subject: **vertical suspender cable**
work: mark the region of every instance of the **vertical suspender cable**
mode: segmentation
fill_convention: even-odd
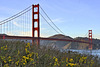
[[[41,9],[47,17],[52,23],[60,32],[64,34],[56,25],[55,23],[54,25],[54,23],[47,14],[43,9],[40,5],[40,7]]]
[[[14,24],[13,26],[13,21],[12,19],[11,26],[11,30],[12,32],[11,33],[13,34],[13,31],[14,27],[13,29]]]
[[[27,17],[26,23],[26,25],[27,29],[26,27],[27,35],[28,37],[28,14],[27,12],[27,16],[26,19]]]
[[[26,12],[25,14],[25,21],[24,28],[25,30],[24,29],[25,35],[26,37]]]
[[[26,27],[27,35],[28,37],[28,14],[27,12],[27,16],[26,19],[27,17],[26,23],[26,25],[27,29]]]
[[[23,16],[23,36],[24,34],[24,14]]]
[[[23,22],[24,18],[22,14],[23,19],[22,20],[23,29],[24,31],[24,27]],[[22,30],[23,36],[24,34]]]
[[[2,33],[2,23],[1,25],[1,35]]]
[[[11,29],[11,35],[12,33],[12,28],[13,30],[12,25],[13,27],[12,22],[12,20],[10,24],[8,25],[12,26],[8,29]]]

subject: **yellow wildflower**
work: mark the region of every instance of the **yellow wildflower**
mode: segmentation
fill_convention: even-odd
[[[9,59],[9,63],[10,62],[13,60]]]
[[[1,56],[1,59],[4,60],[6,58],[3,56]]]
[[[52,64],[51,62],[50,65]]]
[[[2,49],[0,50],[3,50],[5,46],[4,46],[0,48]]]
[[[6,47],[7,49],[7,44]]]
[[[19,63],[19,61],[15,62],[16,65],[20,64]]]
[[[54,55],[53,59],[57,58],[55,57]]]
[[[83,59],[81,57],[79,61],[81,64],[83,61]]]
[[[38,53],[35,53],[37,58],[39,58],[38,55]]]
[[[68,62],[68,58],[66,56],[66,62]]]
[[[68,66],[68,64],[65,65]]]
[[[29,59],[29,57],[26,57],[26,59]]]
[[[57,63],[58,66],[61,66],[59,65],[61,64]]]
[[[57,61],[56,63],[55,61],[54,66],[59,66],[60,65]]]
[[[68,63],[71,67],[77,65],[73,63],[72,63]]]
[[[34,64],[35,64],[35,62],[31,63]]]
[[[23,56],[23,58],[26,58],[26,56]]]
[[[31,57],[30,60],[30,61],[34,61]]]
[[[4,64],[5,63],[8,61],[4,60]]]
[[[23,60],[22,58],[21,62],[25,61]]]
[[[7,45],[2,47],[1,46],[1,50],[7,50]]]
[[[4,50],[7,50],[7,48],[4,48]]]
[[[94,62],[95,61],[91,60],[91,64],[94,64]]]
[[[33,54],[34,54],[34,52],[30,53]]]
[[[57,60],[59,59],[55,58],[55,62],[59,61]]]
[[[82,59],[84,60],[88,58],[83,56]]]
[[[32,53],[31,53],[26,56],[31,57],[32,57]]]
[[[9,67],[9,65],[7,64],[5,64],[4,67]]]
[[[54,60],[55,58],[54,66],[59,66],[58,59],[59,58],[53,57]]]
[[[10,59],[11,57],[12,56],[7,57]]]
[[[54,63],[54,67],[55,66],[58,64]]]
[[[86,63],[86,60],[83,62]]]
[[[27,43],[26,47],[29,47],[30,50],[30,43]]]
[[[26,54],[30,52],[26,49],[28,48],[25,48]]]
[[[92,67],[92,66],[94,63],[93,59],[92,61],[91,59],[91,65],[90,63],[91,67]]]
[[[22,64],[25,65],[25,63]]]
[[[25,48],[26,53],[27,52],[27,48]]]
[[[27,63],[26,59],[24,59],[25,63]]]
[[[68,60],[71,62],[73,62],[73,59]]]

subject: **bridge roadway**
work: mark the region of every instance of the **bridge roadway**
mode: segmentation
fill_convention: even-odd
[[[0,35],[0,39],[20,39],[33,40],[39,39],[42,40],[47,40],[60,41],[67,41],[74,42],[85,43],[89,44],[89,42],[76,40],[67,39],[63,39],[51,38],[45,38],[41,37],[37,38],[39,37],[36,37],[32,38],[34,37],[22,36],[8,36]]]

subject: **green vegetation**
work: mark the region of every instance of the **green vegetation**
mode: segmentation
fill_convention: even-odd
[[[45,48],[47,47],[43,47],[39,48],[35,45],[30,45],[30,43],[28,43],[17,41],[2,41],[4,40],[0,41],[0,67],[98,67],[100,66],[98,57],[95,57],[91,55],[83,55],[76,52],[70,52],[72,51],[64,52],[60,52],[60,51],[56,49],[52,49],[51,47]]]

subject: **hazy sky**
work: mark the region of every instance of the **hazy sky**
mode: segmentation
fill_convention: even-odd
[[[48,15],[53,21],[67,36],[75,37],[82,36],[80,37],[87,36],[88,36],[88,30],[93,30],[93,37],[96,38],[100,38],[100,25],[99,27],[100,23],[100,0],[0,0],[0,20],[6,19],[6,18],[11,16],[15,14],[24,9],[33,4],[38,4],[38,2]],[[41,25],[43,21],[44,24],[45,23],[47,23],[42,20],[41,21]],[[48,35],[49,34],[53,32],[48,31]],[[43,29],[47,28],[44,26],[46,28],[41,28]],[[42,32],[44,32],[43,30]],[[45,33],[44,34],[45,36]]]

